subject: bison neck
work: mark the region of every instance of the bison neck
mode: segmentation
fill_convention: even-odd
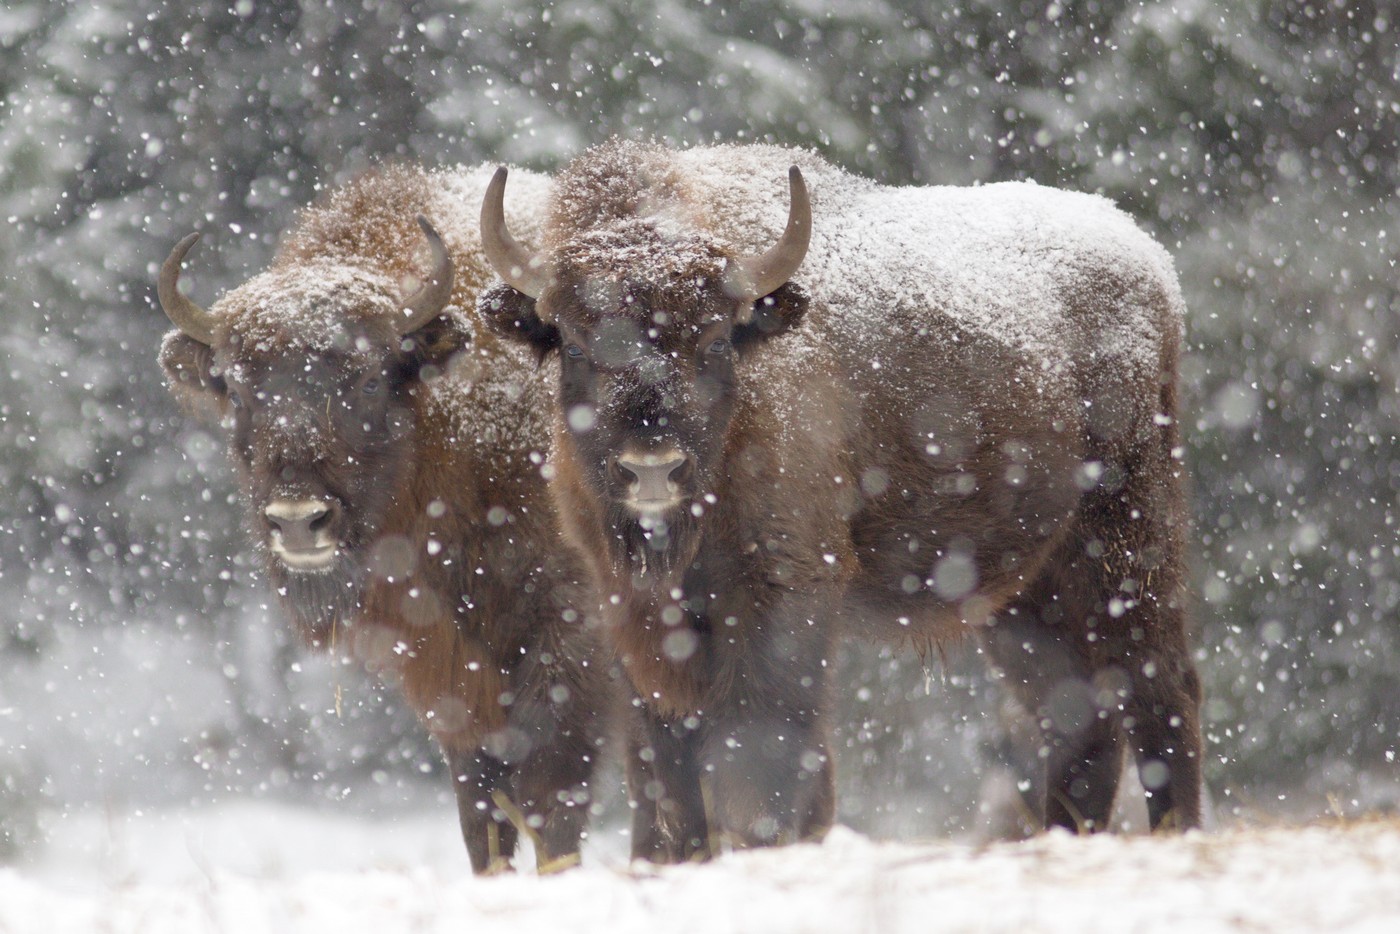
[[[613,575],[604,582],[609,637],[638,693],[654,711],[671,720],[697,715],[734,713],[735,704],[752,713],[795,710],[805,702],[771,688],[789,681],[780,673],[791,668],[811,675],[797,678],[803,689],[820,690],[837,606],[849,571],[849,562],[828,562],[829,547],[799,536],[769,535],[737,508],[727,515],[703,516],[694,525],[694,548],[685,566]]]
[[[797,432],[792,443],[777,444],[776,430],[746,415],[736,430],[713,494],[699,517],[687,512],[667,526],[663,540],[621,510],[615,511],[592,490],[566,438],[556,435],[557,465],[554,491],[568,538],[591,563],[610,640],[640,697],[658,714],[676,719],[741,703],[751,710],[777,704],[791,710],[793,698],[776,695],[769,687],[792,680],[779,672],[796,666],[812,672],[804,689],[818,690],[832,621],[854,563],[842,514],[826,505],[836,500],[831,478],[844,472],[833,460],[844,447]],[[795,462],[810,465],[811,482],[793,483],[781,454],[786,448]]]
[[[448,749],[468,750],[480,746],[487,735],[504,727],[507,716],[499,700],[506,692],[510,641],[499,629],[496,614],[475,612],[471,587],[488,586],[495,574],[478,574],[476,568],[496,571],[482,553],[473,530],[488,527],[487,509],[476,495],[480,468],[467,451],[452,449],[444,419],[427,406],[419,407],[414,452],[407,457],[401,481],[388,493],[388,507],[376,530],[315,605],[325,614],[317,619],[329,648],[333,641],[386,680],[398,686],[433,735]]]
[[[652,708],[668,717],[678,718],[703,712],[715,680],[714,625],[710,595],[714,592],[717,575],[708,572],[701,560],[694,560],[685,571],[653,569],[613,576],[606,611],[610,638],[636,690]]]

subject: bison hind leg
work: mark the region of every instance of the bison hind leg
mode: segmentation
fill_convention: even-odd
[[[991,624],[983,642],[995,666],[1039,726],[1045,767],[1046,824],[1099,830],[1108,818],[1116,788],[1122,734],[1126,732],[1147,796],[1151,828],[1194,828],[1200,822],[1201,742],[1199,727],[1199,685],[1187,640],[1183,590],[1182,525],[1176,489],[1152,486],[1131,472],[1120,488],[1091,493],[1074,527],[1030,587]]]
[[[1138,763],[1139,775],[1147,794],[1149,822],[1153,830],[1186,830],[1201,826],[1201,770],[1203,753],[1199,723],[1200,688],[1197,676],[1184,647],[1178,652],[1159,652],[1130,655],[1128,661],[1135,676],[1130,698],[1126,706],[1124,721]]]
[[[1203,752],[1200,728],[1200,686],[1188,638],[1186,572],[1184,555],[1186,522],[1181,490],[1170,455],[1162,452],[1155,463],[1150,457],[1126,470],[1122,488],[1092,493],[1082,521],[1087,531],[1082,539],[1087,581],[1097,582],[1097,592],[1084,607],[1097,670],[1114,674],[1122,720],[1146,794],[1151,829],[1187,829],[1200,826]],[[1170,434],[1162,445],[1164,451],[1174,443]]]

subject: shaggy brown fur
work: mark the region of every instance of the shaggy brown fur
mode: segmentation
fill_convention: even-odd
[[[544,260],[551,279],[536,300],[503,286],[484,292],[479,307],[501,332],[561,355],[554,487],[569,536],[587,555],[608,605],[608,631],[645,709],[634,732],[635,855],[668,860],[706,853],[717,835],[753,845],[821,834],[834,807],[826,724],[833,641],[843,631],[921,645],[975,633],[1034,720],[1027,803],[1044,823],[1084,830],[1104,827],[1115,795],[1123,732],[1145,774],[1152,826],[1193,826],[1199,821],[1199,689],[1184,631],[1184,517],[1175,420],[1180,301],[1167,259],[1121,215],[1094,199],[1024,187],[982,194],[951,189],[887,190],[836,171],[811,155],[765,146],[676,152],[616,142],[586,153],[560,175]],[[813,194],[812,247],[793,281],[753,305],[751,322],[723,286],[730,261],[776,240],[780,215],[728,201],[730,189],[762,194],[766,206],[791,162],[800,164]],[[676,451],[686,460],[670,477],[677,502],[638,512],[644,454],[669,466]]]
[[[589,626],[593,605],[580,564],[562,542],[538,463],[549,446],[548,428],[530,400],[542,378],[528,356],[471,327],[458,309],[472,307],[486,267],[476,245],[466,197],[486,181],[480,172],[430,174],[391,168],[354,181],[305,212],[267,271],[223,296],[210,310],[219,323],[212,347],[177,330],[168,335],[160,356],[174,392],[196,406],[213,406],[229,431],[230,454],[241,478],[250,534],[264,556],[267,576],[310,645],[346,647],[400,690],[442,748],[451,769],[465,841],[475,872],[508,867],[518,831],[503,808],[513,806],[536,831],[540,865],[577,859],[610,691]],[[401,337],[389,323],[425,263],[426,243],[413,218],[421,211],[440,224],[457,272],[451,306],[421,329]],[[280,558],[277,522],[264,510],[275,501],[328,504],[330,511],[314,530],[338,546],[332,566],[298,571]]]

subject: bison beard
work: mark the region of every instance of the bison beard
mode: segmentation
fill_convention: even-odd
[[[693,561],[700,543],[700,525],[687,510],[674,510],[663,519],[643,521],[616,505],[609,503],[607,522],[617,533],[613,539],[612,558],[618,574],[636,573],[670,580]]]
[[[1105,200],[1030,186],[889,189],[843,174],[811,154],[757,145],[678,151],[616,140],[585,153],[560,174],[544,251],[533,255],[511,238],[503,219],[504,169],[493,179],[481,211],[484,249],[511,291],[493,290],[480,309],[497,330],[545,354],[562,349],[554,490],[569,537],[594,559],[611,635],[638,695],[628,780],[635,803],[634,855],[664,860],[707,854],[724,837],[744,845],[818,836],[832,818],[831,765],[826,745],[827,678],[838,631],[925,645],[968,636],[978,639],[1028,713],[1027,807],[1037,824],[1101,830],[1114,800],[1124,736],[1145,779],[1153,828],[1196,826],[1200,818],[1199,687],[1186,637],[1185,519],[1175,393],[1183,307],[1169,257]],[[696,460],[706,507],[677,537],[685,550],[659,568],[636,560],[650,545],[605,485],[582,482],[587,466],[640,451],[678,451]],[[611,329],[637,334],[635,357],[653,368],[656,385],[676,387],[634,407],[602,405],[628,375],[594,346]],[[811,295],[805,316],[778,311],[759,335],[765,300],[795,274]],[[730,390],[705,404],[690,388],[706,372],[722,373]],[[593,403],[597,423],[568,425],[567,406]],[[716,449],[694,443],[695,425],[725,438]]]
[[[328,647],[336,643],[335,628],[357,617],[363,608],[362,597],[367,575],[361,564],[341,554],[337,556],[334,565],[325,572],[310,573],[290,572],[274,561],[265,564],[265,571],[288,616],[310,645],[317,647]]]

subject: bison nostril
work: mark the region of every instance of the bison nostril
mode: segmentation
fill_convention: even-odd
[[[333,516],[333,509],[327,508],[319,515],[309,519],[309,527],[313,532],[317,532],[327,528],[329,525]]]
[[[625,465],[618,458],[614,457],[609,459],[608,470],[612,480],[619,483],[626,484],[631,484],[637,482],[639,476]]]
[[[271,529],[278,533],[287,548],[306,548],[319,546],[320,533],[329,527],[336,513],[334,503],[309,500],[275,500],[265,507],[264,514]]]
[[[688,457],[684,457],[681,463],[672,469],[669,475],[669,480],[679,485],[683,485],[689,481],[694,475],[694,462],[692,458]]]
[[[623,455],[615,460],[615,478],[627,485],[631,497],[639,501],[657,502],[673,500],[679,492],[679,486],[687,481],[693,473],[691,458],[674,450],[657,454]]]

